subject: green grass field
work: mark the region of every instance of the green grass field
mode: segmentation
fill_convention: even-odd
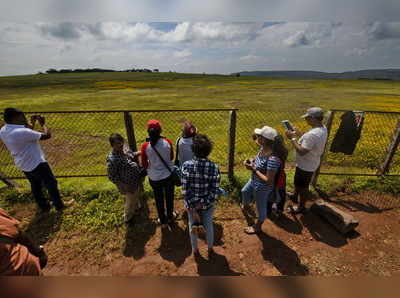
[[[0,109],[9,106],[17,106],[25,110],[36,111],[53,110],[62,111],[66,110],[151,109],[190,108],[229,108],[233,107],[242,108],[246,107],[257,108],[268,105],[270,110],[282,112],[295,109],[302,110],[307,107],[317,105],[326,108],[395,111],[400,112],[400,82],[392,81],[352,80],[293,80],[271,79],[251,77],[238,77],[218,75],[202,75],[167,73],[122,73],[113,73],[59,74],[6,77],[0,77]]]

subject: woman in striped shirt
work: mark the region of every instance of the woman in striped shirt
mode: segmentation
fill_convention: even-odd
[[[245,232],[249,234],[254,234],[260,232],[262,225],[268,214],[271,204],[268,203],[268,199],[271,193],[274,189],[279,179],[285,177],[284,172],[284,164],[287,158],[288,152],[284,144],[283,139],[276,130],[268,126],[265,126],[260,129],[256,128],[254,132],[256,136],[256,143],[260,146],[260,150],[254,160],[245,160],[245,167],[253,173],[247,184],[242,189],[242,208],[246,210],[251,202],[255,199],[257,208],[258,218],[256,224],[245,229]]]

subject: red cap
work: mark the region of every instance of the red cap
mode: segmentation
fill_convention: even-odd
[[[147,128],[150,129],[150,128],[161,129],[161,123],[157,120],[149,120],[147,123]]]
[[[190,122],[185,122],[183,126],[183,128],[182,133],[183,137],[190,137],[194,136],[197,132],[197,128]]]

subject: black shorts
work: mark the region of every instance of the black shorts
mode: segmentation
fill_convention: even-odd
[[[297,167],[296,167],[294,179],[294,183],[295,187],[304,188],[308,188],[309,186],[314,173],[315,172],[311,172],[305,171]]]

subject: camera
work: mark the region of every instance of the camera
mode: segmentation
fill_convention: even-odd
[[[286,130],[292,131],[294,130],[293,127],[289,121],[290,120],[285,120],[281,121],[281,122],[283,126],[284,126]]]
[[[251,165],[253,162],[253,160],[248,158],[248,159],[245,160],[245,163],[249,165]]]

